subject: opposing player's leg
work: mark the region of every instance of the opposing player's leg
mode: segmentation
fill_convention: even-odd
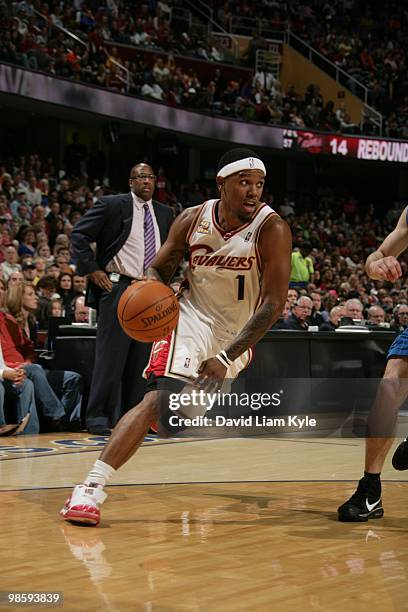
[[[408,436],[404,441],[400,443],[393,455],[392,462],[393,467],[398,470],[404,470],[408,469]],[[396,339],[391,347],[390,352],[394,349],[398,355],[404,356],[408,356],[408,329],[405,329]]]
[[[118,468],[122,466],[137,450],[142,443],[152,421],[157,420],[157,408],[163,392],[157,391],[152,391],[147,393],[141,403],[126,413],[117,424],[105,448],[82,484],[75,487],[71,495],[66,502],[60,513],[65,520],[75,523],[81,523],[91,525],[97,525],[100,520],[100,512],[99,507],[105,500],[107,496],[103,489]]]
[[[360,481],[357,489],[350,499],[338,508],[338,517],[340,521],[361,522],[376,518],[381,518],[384,513],[381,497],[381,482],[380,475],[385,459],[394,440],[393,435],[395,428],[399,409],[408,395],[408,357],[399,355],[389,359],[383,378],[379,385],[375,402],[368,419],[368,429],[366,441],[366,454],[364,475]]]

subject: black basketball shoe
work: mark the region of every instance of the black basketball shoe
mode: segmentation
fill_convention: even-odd
[[[382,517],[384,513],[382,506],[381,493],[381,482],[373,484],[369,482],[367,478],[363,477],[359,482],[356,492],[352,495],[350,499],[338,508],[338,520],[346,522],[364,522],[370,519],[377,519]]]
[[[400,444],[395,451],[392,460],[392,464],[395,469],[400,471],[408,469],[408,436],[404,441],[400,443]]]

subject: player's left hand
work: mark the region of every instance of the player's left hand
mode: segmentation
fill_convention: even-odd
[[[227,371],[227,369],[217,358],[211,358],[202,362],[198,370],[198,376],[195,381],[195,385],[200,387],[200,389],[204,389],[207,393],[215,391],[221,388],[223,382]]]

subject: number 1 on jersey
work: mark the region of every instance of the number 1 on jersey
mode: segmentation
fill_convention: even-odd
[[[244,300],[244,292],[245,276],[243,275],[238,275],[237,274],[236,279],[238,279],[238,301],[240,301]]]

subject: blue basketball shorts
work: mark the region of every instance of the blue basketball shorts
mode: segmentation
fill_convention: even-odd
[[[407,328],[397,336],[392,344],[389,349],[388,353],[387,358],[399,356],[408,357],[408,328]]]

